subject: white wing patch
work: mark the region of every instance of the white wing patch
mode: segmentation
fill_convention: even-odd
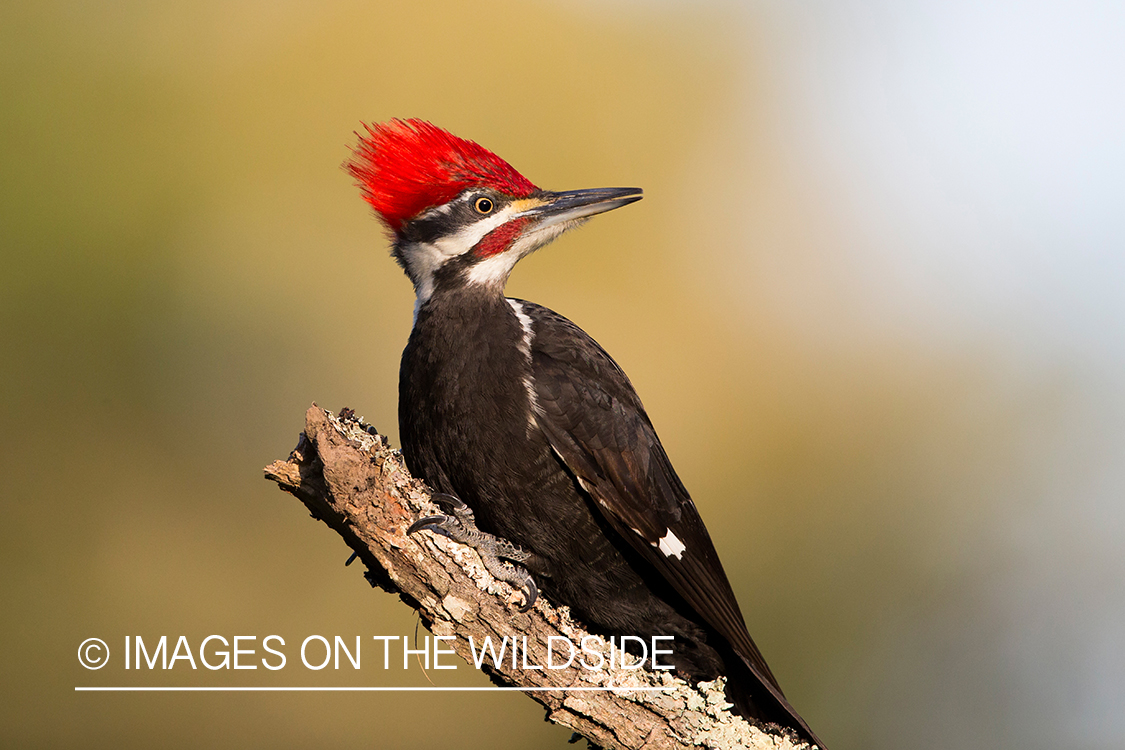
[[[657,542],[649,542],[653,547],[658,549],[667,557],[675,557],[679,560],[682,560],[682,555],[686,551],[686,547],[669,528],[663,537]],[[579,476],[577,480],[579,484],[584,490],[593,495],[592,489],[584,479]],[[647,536],[635,527],[630,527],[633,532],[643,539]],[[599,504],[608,509],[608,506],[603,502],[599,500]],[[556,449],[556,455],[559,455]]]
[[[674,556],[678,559],[682,559],[682,554],[687,549],[674,533],[669,529],[663,538],[660,539],[658,543],[654,544],[666,557]]]

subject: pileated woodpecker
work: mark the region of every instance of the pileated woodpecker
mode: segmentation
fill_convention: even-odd
[[[526,607],[534,601],[537,581],[546,595],[592,627],[613,634],[674,636],[672,662],[679,673],[694,681],[728,677],[728,696],[742,715],[788,727],[816,745],[820,742],[787,700],[751,638],[719,558],[696,507],[677,476],[630,381],[613,359],[587,334],[563,316],[531,302],[504,297],[504,286],[517,261],[589,217],[642,199],[640,188],[614,188],[553,192],[540,189],[491,151],[422,120],[410,119],[368,126],[346,167],[392,235],[394,256],[412,281],[417,296],[414,323],[400,366],[399,420],[403,454],[410,470],[443,496],[436,497],[448,514],[423,518],[411,530],[428,529],[477,546],[491,569],[523,589]]]

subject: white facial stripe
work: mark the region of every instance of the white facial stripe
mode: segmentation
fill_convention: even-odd
[[[448,258],[464,254],[470,250],[490,232],[511,219],[517,213],[511,204],[503,209],[463,228],[455,234],[440,238],[432,244],[444,257]]]
[[[682,559],[682,555],[686,548],[684,544],[679,540],[673,532],[669,529],[663,538],[660,539],[658,543],[654,545],[667,557],[675,556],[678,559]]]
[[[450,213],[452,206],[458,201],[456,200],[441,205],[435,206],[421,213],[417,218],[424,220]]]
[[[413,243],[403,248],[402,252],[411,278],[416,279],[416,298],[423,303],[428,300],[433,291],[433,276],[449,259],[467,253],[487,234],[518,215],[526,207],[517,202],[462,229],[454,235],[448,236],[431,243]],[[448,211],[451,204],[467,199],[463,197],[430,210],[426,213]],[[512,259],[507,269],[509,272],[516,259]]]
[[[403,255],[412,278],[416,279],[416,294],[420,303],[426,302],[433,293],[433,276],[449,259],[466,254],[491,232],[504,224],[534,211],[543,205],[543,201],[536,198],[526,198],[513,201],[500,210],[483,218],[454,234],[429,243],[415,243],[403,249]],[[581,221],[582,217],[599,211],[587,211],[585,206],[564,215],[557,216],[535,226],[528,232],[518,237],[509,249],[477,262],[468,271],[467,280],[472,283],[489,286],[503,286],[517,261]],[[430,209],[422,216],[429,216],[448,213],[453,205],[476,198],[475,193],[467,193],[445,204]]]
[[[470,283],[487,286],[498,285],[503,286],[515,264],[521,256],[511,250],[498,253],[478,262],[467,271],[466,278]]]
[[[466,277],[469,282],[487,286],[498,285],[503,286],[517,261],[536,249],[550,242],[577,222],[559,224],[541,225],[520,236],[508,250],[499,253],[477,263],[469,269]]]
[[[433,276],[436,271],[445,260],[433,245],[426,243],[413,243],[402,248],[402,253],[409,276],[414,280],[417,299],[420,303],[429,299],[433,290]]]

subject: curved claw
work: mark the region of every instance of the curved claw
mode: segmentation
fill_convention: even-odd
[[[444,529],[440,525],[448,521],[448,517],[444,515],[431,515],[419,519],[412,524],[407,530],[407,534],[411,535],[419,531],[426,530],[431,530],[437,533],[444,533]]]
[[[432,493],[430,497],[431,501],[438,505],[441,509],[449,513],[452,513],[458,510],[468,510],[468,506],[459,498],[454,495],[446,493]]]
[[[436,533],[475,549],[485,567],[494,577],[518,588],[524,603],[518,608],[520,612],[528,612],[538,599],[538,589],[532,576],[523,566],[514,563],[524,563],[532,556],[510,542],[481,531],[476,527],[471,509],[453,495],[435,494],[432,499],[443,509],[449,504],[452,515],[438,514],[422,517],[407,527],[407,536],[425,530]]]
[[[524,604],[519,607],[518,611],[522,613],[529,611],[533,606],[537,600],[538,596],[538,590],[533,578],[529,574],[522,588],[521,588],[524,598]]]

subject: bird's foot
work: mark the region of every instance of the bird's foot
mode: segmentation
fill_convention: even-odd
[[[532,557],[531,553],[504,539],[480,530],[476,525],[473,511],[457,497],[441,493],[436,493],[430,498],[446,512],[442,514],[426,516],[415,521],[407,530],[408,535],[424,530],[428,530],[473,548],[478,552],[486,569],[496,578],[510,584],[522,594],[523,603],[519,608],[519,612],[526,612],[533,606],[538,596],[538,590],[532,575],[520,563],[526,562]]]

